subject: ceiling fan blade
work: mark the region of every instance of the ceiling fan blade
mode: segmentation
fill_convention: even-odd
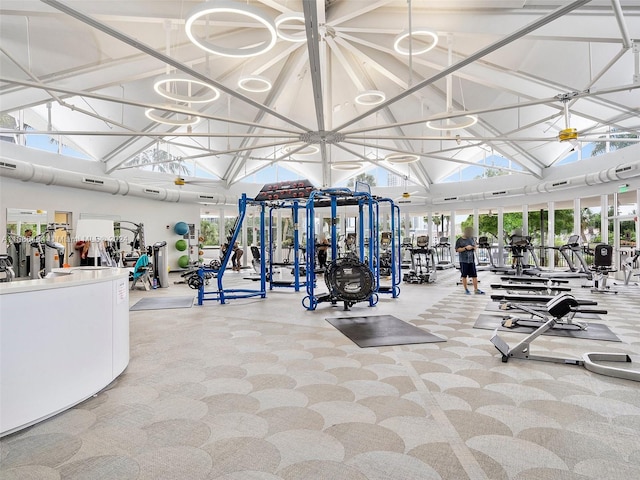
[[[209,179],[211,180],[204,179],[200,179],[202,180],[185,180],[185,183],[189,184],[200,185],[221,185],[223,182],[219,180]]]

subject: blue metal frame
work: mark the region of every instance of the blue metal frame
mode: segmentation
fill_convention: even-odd
[[[314,292],[317,285],[314,267],[316,250],[315,241],[315,216],[316,202],[321,199],[330,200],[331,216],[331,243],[332,261],[338,258],[337,214],[338,199],[356,198],[358,202],[358,246],[359,260],[367,263],[370,269],[374,272],[375,280],[375,286],[373,294],[369,298],[369,306],[375,306],[378,300],[380,251],[379,242],[379,200],[366,192],[356,192],[343,188],[329,188],[312,192],[306,204],[306,212],[307,254],[306,289],[307,295],[302,302],[303,306],[308,310],[315,310],[318,303],[318,298]],[[392,285],[391,294],[395,299],[399,295],[400,269],[399,263],[400,259],[399,253],[400,243],[395,237],[400,232],[399,227],[396,231],[395,219],[396,213],[399,217],[399,208],[389,199],[381,200],[390,203],[392,214],[392,229],[394,233],[392,240]],[[368,250],[365,241],[365,225],[368,225]],[[364,222],[366,216],[368,224]]]
[[[239,200],[239,213],[235,228],[228,242],[228,247],[221,262],[221,266],[219,270],[215,270],[202,267],[198,271],[201,281],[201,285],[198,291],[198,305],[202,305],[206,301],[213,300],[225,304],[227,300],[234,299],[257,297],[266,298],[266,274],[265,251],[265,203],[256,201],[247,197],[245,193]],[[249,205],[257,205],[260,209],[260,246],[261,262],[260,289],[225,289],[223,283],[224,275],[229,261],[233,252],[233,246],[236,242],[241,231],[247,208]],[[212,272],[217,273],[217,285],[218,289],[215,291],[206,291],[205,273]],[[221,236],[225,233],[221,231]]]
[[[382,198],[378,200],[378,206],[382,203],[388,203],[390,207],[391,234],[391,278],[392,282],[391,289],[379,291],[380,294],[390,294],[392,298],[396,298],[400,295],[401,271],[401,263],[402,259],[401,246],[401,234],[400,209],[391,198]],[[377,277],[378,281],[380,277],[378,269]],[[379,209],[376,213],[379,219]]]
[[[295,292],[300,292],[300,287],[306,286],[306,282],[300,282],[300,270],[299,249],[300,245],[299,230],[299,212],[300,204],[298,199],[291,202],[284,201],[281,203],[271,206],[269,210],[269,266],[268,270],[269,274],[269,290],[276,288],[293,288]],[[273,239],[273,211],[280,209],[290,209],[292,212],[292,218],[294,230],[293,239],[293,243],[294,261],[292,265],[294,280],[292,284],[282,284],[274,283],[273,266],[274,266],[273,257],[274,248]]]

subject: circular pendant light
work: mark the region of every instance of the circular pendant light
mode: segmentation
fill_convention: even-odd
[[[214,87],[204,82],[182,74],[172,74],[161,76],[155,79],[153,87],[158,94],[168,99],[179,102],[190,103],[205,103],[217,100],[220,96],[220,92]],[[193,91],[194,86],[199,88],[201,87],[209,90],[200,95],[184,95],[170,89],[172,84],[176,86],[182,84]]]
[[[420,158],[420,156],[415,154],[405,153],[393,153],[386,156],[385,160],[392,164],[406,164],[413,163],[417,162]]]
[[[158,123],[174,126],[191,126],[197,124],[201,119],[196,111],[189,109],[185,107],[167,104],[145,110],[145,115],[148,119]],[[166,108],[172,110],[173,115],[180,114],[186,115],[185,118],[162,117],[157,111],[162,110]]]
[[[229,57],[242,58],[257,56],[268,51],[275,45],[277,38],[275,23],[261,10],[251,5],[234,1],[214,0],[202,3],[189,12],[185,25],[185,32],[190,41],[200,48],[213,54]],[[269,40],[257,43],[253,42],[244,47],[231,48],[218,45],[207,40],[208,36],[199,36],[194,31],[194,24],[210,15],[215,14],[231,14],[251,20],[256,21],[264,26],[270,36]]]
[[[286,154],[290,154],[296,150],[300,148],[300,150],[295,152],[296,155],[312,155],[318,153],[320,150],[318,146],[313,144],[307,144],[300,142],[296,143],[285,145],[281,150]]]
[[[265,92],[271,90],[272,86],[271,81],[267,78],[263,76],[255,75],[242,76],[238,81],[238,87],[243,90],[254,93],[260,93]]]
[[[432,130],[443,131],[458,130],[468,128],[474,125],[478,122],[478,117],[474,115],[466,115],[456,118],[450,119],[430,121],[426,122],[426,126]]]
[[[287,33],[283,31],[282,26],[289,23],[294,22],[300,23],[304,28],[305,22],[304,14],[300,12],[292,12],[288,13],[284,13],[277,17],[275,21],[275,26],[278,37],[284,40],[292,42],[305,42],[307,39],[305,30],[294,33]]]
[[[368,106],[378,105],[386,100],[386,96],[384,92],[377,90],[368,90],[359,92],[354,101],[358,104]]]
[[[360,162],[352,161],[354,162],[342,162],[332,163],[331,165],[331,169],[335,170],[344,171],[353,171],[358,170],[362,168],[363,164]]]
[[[434,32],[425,28],[414,28],[411,30],[406,30],[397,35],[394,41],[393,47],[396,52],[402,55],[418,55],[423,54],[435,48],[438,42],[438,35]],[[412,41],[418,40],[426,44],[423,46],[414,46],[410,52],[409,48],[403,44],[405,40],[409,39],[410,36]]]

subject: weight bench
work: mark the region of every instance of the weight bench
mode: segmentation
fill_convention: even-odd
[[[567,284],[569,283],[569,280],[549,277],[550,278],[527,276],[504,276],[500,277],[501,281],[509,283],[534,283],[554,285]]]
[[[524,291],[531,292],[546,293],[550,294],[553,292],[561,293],[559,292],[567,292],[571,291],[571,287],[555,285],[541,284],[527,284],[517,283],[509,284],[502,283],[500,284],[491,284],[491,289],[502,289],[510,291]]]
[[[535,312],[536,316],[541,317],[543,320],[538,328],[519,342],[512,349],[498,334],[498,328],[494,331],[491,342],[502,355],[502,362],[506,363],[511,358],[517,358],[525,360],[536,360],[584,367],[588,370],[598,374],[635,381],[640,381],[640,370],[633,370],[601,364],[596,362],[617,362],[628,363],[632,361],[629,355],[617,353],[585,353],[581,359],[534,355],[530,351],[531,343],[541,335],[558,325],[572,325],[573,316],[581,309],[579,304],[573,296],[566,294],[562,294],[550,300],[545,306],[547,312],[543,313]]]
[[[505,294],[495,294],[491,296],[492,301],[521,303],[538,303],[545,304],[557,296],[533,295]],[[584,306],[593,306],[597,305],[597,302],[592,300],[576,299],[579,305]]]

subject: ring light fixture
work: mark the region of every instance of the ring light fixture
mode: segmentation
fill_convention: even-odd
[[[395,37],[393,47],[396,52],[402,55],[418,55],[423,54],[433,49],[438,44],[438,35],[434,32],[426,28],[415,28],[411,30],[405,30]],[[409,48],[402,45],[403,41],[411,37],[412,40],[416,38],[425,38],[426,42],[425,46],[412,49],[410,53]]]
[[[462,121],[456,123],[454,119],[444,119],[442,124],[437,124],[438,121],[430,121],[426,122],[426,126],[431,129],[439,131],[446,131],[463,129],[468,128],[474,125],[478,122],[478,117],[475,115],[465,115],[462,117],[460,117]]]
[[[214,0],[197,5],[188,15],[185,25],[185,32],[190,41],[200,48],[210,53],[227,57],[240,58],[253,57],[267,52],[275,45],[277,38],[276,28],[274,22],[261,10],[251,5],[234,1]],[[269,40],[257,44],[253,43],[244,47],[236,48],[225,47],[211,42],[205,37],[198,36],[194,31],[194,24],[210,15],[216,14],[231,14],[251,20],[256,21],[266,28],[270,36]]]
[[[265,92],[271,90],[272,86],[271,81],[267,78],[263,76],[255,75],[248,75],[241,77],[238,81],[238,87],[243,90],[254,93],[260,93]]]
[[[393,164],[406,164],[413,163],[417,162],[420,158],[420,156],[415,154],[405,153],[393,153],[386,156],[385,160]]]
[[[283,13],[276,18],[275,23],[276,33],[281,39],[292,42],[305,42],[307,39],[305,30],[295,33],[287,33],[283,31],[281,27],[285,24],[296,22],[300,23],[304,26],[305,23],[304,14],[300,12],[292,12],[288,13]]]
[[[368,90],[359,92],[354,101],[358,104],[368,106],[378,105],[386,100],[386,96],[384,92],[377,90]]]
[[[354,162],[342,162],[332,163],[331,165],[331,169],[335,170],[346,171],[352,171],[359,170],[363,166],[361,162],[357,162],[353,161]]]
[[[148,119],[158,123],[174,126],[191,126],[197,124],[201,119],[196,111],[189,109],[185,107],[167,104],[145,110],[145,115]],[[157,111],[165,109],[166,108],[170,109],[175,114],[182,114],[186,115],[186,118],[174,118],[161,116]]]
[[[155,79],[153,87],[158,94],[170,100],[187,103],[207,103],[217,100],[220,96],[219,90],[212,86],[204,82],[182,74],[170,74],[161,76]],[[208,91],[200,95],[183,95],[171,90],[171,84],[185,84],[189,87],[190,85],[192,92],[194,86],[206,88]]]
[[[301,148],[299,151],[295,152],[296,155],[312,155],[318,153],[320,150],[318,146],[313,144],[307,144],[301,142],[297,143],[294,143],[286,145],[281,149],[286,154],[290,154],[296,150],[296,149]]]

